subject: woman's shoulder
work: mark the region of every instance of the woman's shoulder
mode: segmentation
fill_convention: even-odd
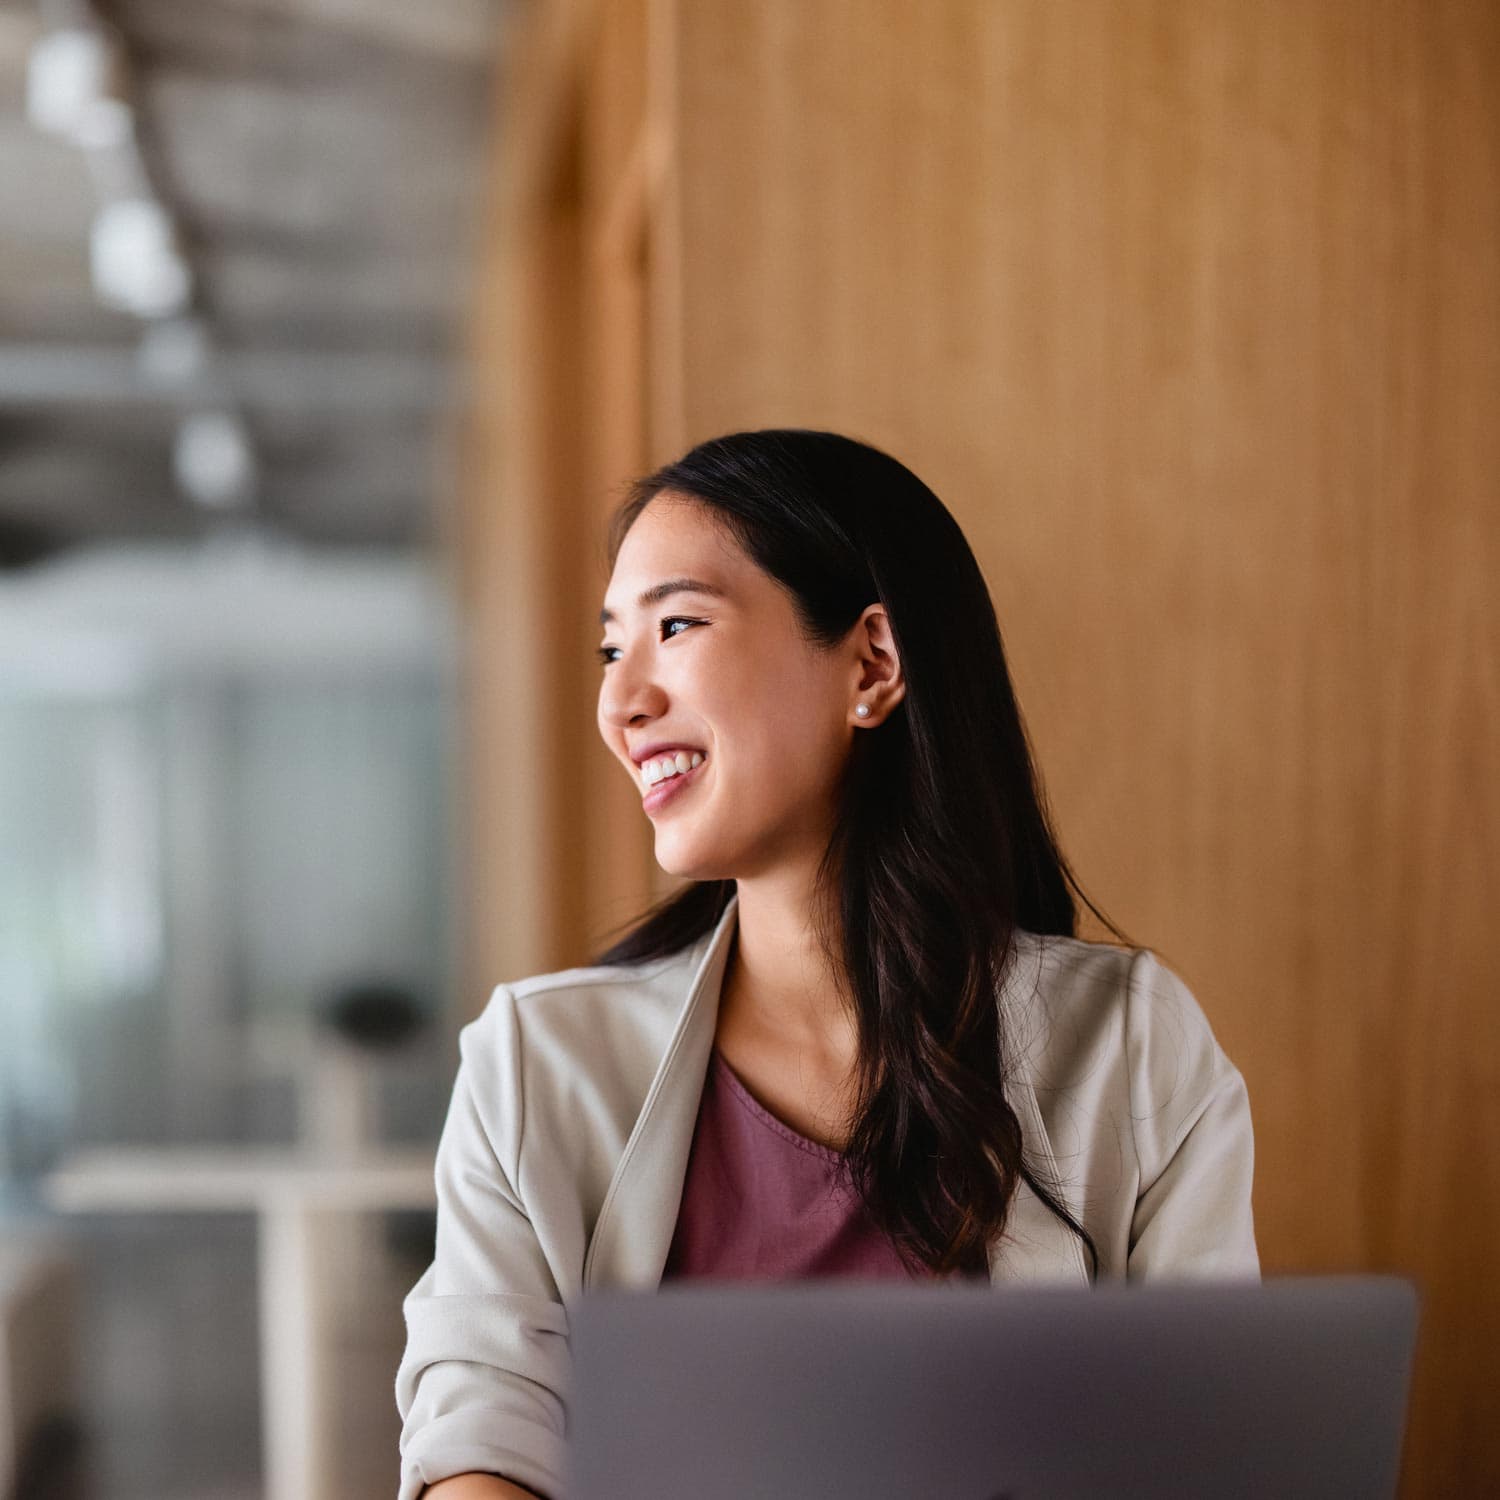
[[[1253,1135],[1245,1081],[1219,1045],[1202,1006],[1179,974],[1149,949],[1027,934],[1018,944],[1007,1035],[1019,1041],[1007,1061],[1029,1086],[1041,1123],[1040,1135],[1064,1176],[1075,1184],[1074,1207],[1095,1236],[1111,1275],[1255,1275],[1258,1269],[1250,1204],[1253,1167]]]
[[[532,975],[496,986],[482,1012],[459,1032],[461,1072],[481,1124],[499,1153],[509,1152],[518,1181],[526,1175],[521,1140],[543,1143],[544,1153],[569,1138],[584,1151],[580,1130],[586,1122],[587,1151],[596,1166],[622,1148],[670,1040],[691,987],[693,968],[690,952],[633,964],[583,966]],[[593,1183],[583,1197],[601,1197],[608,1178]]]
[[[1012,1047],[1060,1085],[1092,1073],[1113,1056],[1141,1079],[1159,1079],[1170,1088],[1166,1074],[1179,1079],[1184,1071],[1213,1074],[1222,1057],[1205,1011],[1185,981],[1151,949],[1019,931],[1005,987],[1005,1016]]]
[[[630,963],[593,964],[534,974],[496,984],[479,1016],[462,1029],[461,1041],[466,1051],[499,1043],[535,1052],[564,1052],[577,1056],[627,1045],[633,1038],[654,1042],[670,1030],[689,991],[701,947],[701,940],[668,956]]]
[[[630,963],[582,965],[560,970],[538,973],[497,984],[495,993],[505,992],[519,1004],[535,1001],[541,1004],[565,1003],[567,998],[589,995],[613,995],[632,989],[676,968],[690,966],[691,947],[667,956]]]

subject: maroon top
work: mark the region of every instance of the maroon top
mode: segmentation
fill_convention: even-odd
[[[662,1279],[681,1277],[765,1280],[835,1277],[913,1279],[888,1237],[873,1222],[850,1185],[839,1176],[840,1153],[794,1131],[755,1100],[715,1046],[711,1056],[694,1131],[676,1227]]]

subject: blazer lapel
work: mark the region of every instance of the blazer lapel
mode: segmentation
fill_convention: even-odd
[[[649,1289],[659,1286],[675,1229],[694,1130],[715,1035],[719,998],[736,924],[737,900],[733,896],[712,933],[698,943],[688,995],[666,1046],[664,1055],[605,1197],[585,1259],[583,1286]]]
[[[687,1000],[679,1013],[659,1067],[605,1197],[585,1259],[583,1286],[652,1290],[659,1286],[675,1229],[690,1149],[715,1034],[720,993],[737,922],[737,899],[733,897],[715,928],[695,948]],[[1025,1281],[1089,1282],[1090,1278],[1079,1238],[1052,1214],[1024,1181],[1017,1187],[1005,1233],[989,1247],[991,1284]],[[1019,1118],[1029,1159],[1048,1173],[1055,1160],[1031,1083],[1023,1077],[1013,1076],[1005,1091]]]

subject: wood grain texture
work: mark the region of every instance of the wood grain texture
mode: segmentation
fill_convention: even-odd
[[[708,434],[770,424],[834,427],[890,448],[928,481],[964,525],[991,583],[1023,704],[1069,857],[1105,910],[1187,977],[1248,1080],[1257,1131],[1257,1221],[1266,1270],[1391,1269],[1417,1278],[1426,1300],[1404,1494],[1500,1493],[1500,1445],[1482,1420],[1500,1376],[1500,1295],[1485,1263],[1500,1234],[1500,767],[1500,92],[1500,8],[1467,0],[1071,0],[642,1],[627,18],[580,29],[576,100],[584,244],[570,295],[556,261],[558,309],[534,336],[576,339],[577,403],[559,372],[513,421],[514,442],[585,440],[584,484],[602,488]],[[603,818],[609,875],[543,859],[555,947],[579,943],[616,877],[639,882],[644,831],[622,799],[602,815],[588,759],[564,759],[543,810],[517,820],[522,849]],[[574,587],[579,565],[562,542],[590,509],[553,476],[550,577]],[[575,718],[593,686],[535,636],[517,690],[557,680]]]
[[[848,429],[892,448],[949,500],[987,569],[1066,847],[1104,908],[1190,978],[1249,1081],[1259,1137],[1258,1220],[1267,1269],[1397,1268],[1425,1287],[1426,1319],[1406,1492],[1441,1496],[1500,1488],[1500,1449],[1481,1431],[1478,1395],[1500,1378],[1500,1301],[1479,1268],[1500,1230],[1500,974],[1493,889],[1500,824],[1495,781],[1500,554],[1497,447],[1498,12],[1464,4],[993,4],[797,6],[695,8],[685,19],[683,159],[689,435],[781,422]]]
[[[661,459],[681,437],[678,209],[671,149],[675,8],[662,0],[616,0],[607,6],[562,0],[529,8],[504,75],[492,203],[472,339],[476,397],[467,419],[465,475],[453,541],[462,578],[468,654],[466,779],[470,787],[466,985],[478,1004],[496,979],[571,965],[591,955],[669,885],[656,865],[638,789],[600,743],[595,726],[597,616],[607,581],[606,525],[627,481]]]

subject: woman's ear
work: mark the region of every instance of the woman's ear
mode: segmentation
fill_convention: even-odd
[[[853,692],[849,710],[852,721],[863,727],[872,727],[882,722],[905,697],[905,682],[888,615],[883,605],[876,603],[865,608],[851,633],[854,657]]]

